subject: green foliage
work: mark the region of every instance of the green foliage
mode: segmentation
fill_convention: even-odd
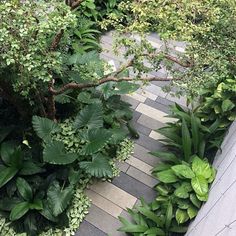
[[[176,153],[179,158],[188,162],[191,160],[193,153],[199,156],[202,158],[206,156],[210,158],[215,155],[215,153],[219,148],[224,136],[224,130],[221,129],[219,120],[215,120],[215,122],[207,124],[201,120],[197,112],[186,111],[176,104],[171,108],[172,114],[169,116],[178,119],[177,123],[170,123],[166,126],[156,131],[166,137],[163,141],[170,149]]]
[[[109,162],[107,157],[99,153],[100,154],[94,154],[91,161],[85,161],[80,163],[80,167],[85,170],[86,173],[92,176],[97,177],[111,177],[112,175],[112,170]]]
[[[236,82],[235,78],[231,78],[233,79],[226,79],[219,83],[216,87],[214,86],[208,89],[204,88],[201,92],[202,100],[202,104],[198,109],[200,116],[204,122],[208,123],[216,119],[220,119],[220,124],[219,126],[223,128],[228,126],[231,122],[235,120],[236,116],[236,105],[235,107],[236,101]]]
[[[196,215],[203,202],[208,200],[209,186],[214,180],[216,172],[214,168],[210,165],[208,160],[198,156],[198,154],[209,155],[205,150],[205,144],[203,150],[198,151],[201,142],[209,143],[214,136],[210,136],[217,130],[219,123],[213,124],[208,127],[202,125],[197,113],[185,111],[177,105],[172,107],[173,114],[170,116],[178,119],[175,123],[168,123],[166,127],[160,129],[161,133],[166,137],[165,141],[167,150],[151,152],[151,154],[162,160],[153,170],[153,176],[156,177],[159,183],[154,187],[157,192],[157,196],[155,200],[148,204],[143,201],[141,206],[133,209],[127,209],[134,222],[130,222],[121,217],[122,227],[118,230],[135,235],[144,235],[148,234],[159,235],[175,235],[179,233],[185,233],[189,223]]]

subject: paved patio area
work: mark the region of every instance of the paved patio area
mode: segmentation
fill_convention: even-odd
[[[157,140],[162,138],[155,130],[165,125],[165,123],[170,121],[170,118],[165,117],[169,112],[168,105],[172,105],[175,102],[185,107],[186,103],[184,98],[179,99],[163,92],[161,88],[167,82],[154,82],[142,89],[138,90],[135,94],[124,96],[123,99],[131,104],[134,111],[134,117],[133,122],[140,135],[139,139],[135,141],[135,148],[132,157],[124,163],[120,164],[121,174],[110,183],[106,182],[95,183],[87,192],[88,196],[92,199],[92,204],[89,213],[75,236],[122,236],[127,234],[116,231],[121,225],[117,216],[127,216],[126,207],[131,208],[138,203],[142,196],[146,201],[150,201],[154,199],[156,194],[153,188],[158,181],[151,176],[151,169],[159,162],[158,158],[149,155],[148,152],[163,149],[163,144]],[[124,59],[120,57],[115,56],[110,52],[112,39],[111,34],[107,34],[102,39],[103,47],[109,50],[102,53],[102,57],[110,62],[116,67],[120,65]],[[156,47],[160,47],[163,45],[156,35],[150,35],[149,40]],[[184,45],[180,43],[173,43],[173,50],[184,52]],[[162,76],[167,76],[165,68],[162,68],[160,71],[156,72]]]

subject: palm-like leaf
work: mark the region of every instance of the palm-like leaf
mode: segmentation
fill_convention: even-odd
[[[45,162],[52,164],[61,165],[65,165],[69,164],[73,162],[77,159],[77,155],[74,153],[66,153],[66,151],[63,143],[59,141],[53,141],[52,143],[48,144],[45,148],[43,152],[43,158]]]
[[[73,196],[73,188],[74,187],[70,186],[62,190],[58,182],[55,181],[49,188],[47,193],[48,201],[49,206],[54,216],[58,216],[59,215],[66,209],[70,202]]]
[[[98,103],[94,104],[88,105],[83,109],[81,110],[75,119],[75,127],[77,128],[81,128],[86,127],[89,129],[95,128],[99,128],[103,126],[103,114],[102,107],[101,103]]]
[[[111,177],[112,175],[112,169],[107,158],[106,157],[99,153],[95,155],[94,155],[91,162],[87,161],[82,162],[80,163],[80,167],[86,171],[86,173],[90,174],[90,175],[98,178],[107,177]]]
[[[37,134],[40,138],[45,140],[46,142],[49,139],[52,132],[55,132],[59,130],[59,128],[58,124],[57,124],[51,120],[37,116],[33,116],[32,122],[33,126],[34,129]]]
[[[105,146],[112,136],[112,133],[105,129],[91,129],[93,130],[88,130],[88,133],[85,135],[87,140],[87,144],[82,148],[81,153],[85,155],[90,155],[95,153],[99,151]]]

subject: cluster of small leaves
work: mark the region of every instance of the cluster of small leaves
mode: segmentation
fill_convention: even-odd
[[[55,36],[61,29],[68,30],[76,26],[76,17],[64,3],[56,1],[27,1],[23,4],[17,1],[1,1],[0,6],[1,15],[0,18],[0,57],[1,61],[0,66],[1,71],[7,68],[11,68],[17,75],[17,81],[13,81],[16,91],[20,90],[25,96],[28,92],[28,87],[35,86],[35,81],[39,80],[46,81],[51,80],[51,73],[54,72],[60,74],[62,69],[62,54],[57,51],[51,51],[50,46]]]
[[[65,149],[70,152],[73,153],[78,153],[83,141],[82,141],[80,136],[77,130],[74,128],[72,119],[67,119],[65,120],[59,124],[60,130],[60,131],[53,134],[52,137],[53,140],[61,141],[65,145]]]
[[[133,152],[134,148],[134,143],[133,141],[129,139],[127,139],[123,140],[120,144],[119,149],[118,147],[116,159],[121,162],[126,161]]]

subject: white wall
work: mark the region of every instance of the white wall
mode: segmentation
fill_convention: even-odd
[[[196,218],[190,226],[186,236],[236,236],[236,122],[234,122],[230,128],[229,132],[226,137],[223,143],[221,148],[223,152],[218,152],[216,157],[214,163],[215,168],[217,168],[217,175],[215,180],[211,188],[209,198],[199,212]]]

